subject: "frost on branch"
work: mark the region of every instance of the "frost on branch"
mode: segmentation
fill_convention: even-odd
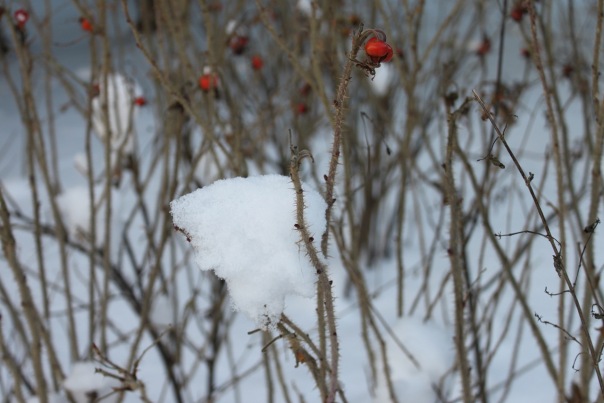
[[[293,186],[289,177],[274,175],[221,180],[172,201],[171,210],[175,227],[184,233],[194,248],[196,262],[202,270],[214,270],[215,274],[226,281],[234,308],[244,313],[262,327],[276,323],[285,306],[285,297],[292,294],[312,298],[315,293],[315,272],[306,255],[304,245],[300,243],[300,234],[295,228],[295,196]],[[321,195],[303,184],[307,223],[311,233],[320,234],[325,227],[324,213],[326,205]]]

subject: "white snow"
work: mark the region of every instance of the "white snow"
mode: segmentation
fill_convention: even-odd
[[[67,401],[66,397],[61,394],[57,393],[53,393],[46,396],[46,401],[49,403],[61,403]],[[40,399],[36,396],[33,396],[25,400],[28,403],[40,403]]]
[[[167,327],[174,323],[173,306],[172,302],[168,296],[162,293],[156,295],[153,301],[152,309],[150,313],[150,318],[152,323],[157,326],[163,328]]]
[[[90,233],[90,204],[89,189],[84,186],[76,186],[66,190],[57,196],[57,203],[61,212],[64,223],[70,235],[77,238]]]
[[[85,177],[87,177],[89,173],[89,165],[86,156],[87,155],[83,152],[79,152],[74,155],[73,160],[74,166],[77,171]]]
[[[300,243],[299,233],[295,228],[295,195],[290,178],[277,175],[267,175],[247,178],[236,178],[218,181],[207,187],[199,189],[172,202],[171,207],[174,224],[187,235],[196,253],[196,262],[201,270],[212,270],[227,283],[234,308],[244,313],[261,327],[276,323],[285,306],[285,297],[292,294],[310,298],[314,296],[315,271],[307,258],[304,245]],[[324,214],[325,202],[320,194],[303,185],[306,208],[305,217],[316,244],[325,226]],[[313,303],[309,302],[309,309],[313,309]]]
[[[419,368],[392,337],[387,341],[387,358],[394,389],[398,399],[404,402],[429,403],[440,401],[436,391],[440,390],[441,395],[447,397],[453,384],[452,380],[444,376],[453,365],[454,355],[453,334],[432,322],[423,322],[420,318],[410,317],[403,317],[394,325],[393,330],[398,340],[414,358],[419,365]],[[379,372],[374,403],[390,402],[390,397],[383,372]]]
[[[70,392],[77,403],[86,403],[91,400],[91,396],[95,395],[98,397],[104,396],[111,392],[111,388],[107,379],[101,374],[96,372],[96,367],[101,366],[90,362],[78,362],[73,364],[72,370],[68,377],[64,380],[63,384],[64,388]],[[109,397],[102,401],[107,402],[115,401],[115,398]]]
[[[372,89],[376,95],[381,96],[385,96],[388,92],[390,85],[392,81],[393,69],[392,65],[387,63],[382,63],[380,67],[374,71],[376,71],[375,77],[369,81]]]
[[[103,108],[105,101],[104,83],[102,79],[99,85],[99,94],[92,99],[92,120],[94,131],[104,144],[106,137],[110,134],[110,146],[113,151],[122,150],[126,153],[132,152],[134,147],[134,140],[133,123],[137,109],[134,101],[137,96],[141,95],[142,91],[137,83],[121,74],[117,73],[107,75],[107,87],[106,91],[107,97],[107,120]]]
[[[311,0],[298,0],[297,5],[297,9],[301,12],[306,16],[308,17],[312,17],[313,13],[313,1]],[[316,17],[319,18],[321,15],[321,10],[320,10],[317,5],[315,12]]]
[[[162,266],[170,270],[167,296],[155,290],[149,320],[158,327],[171,324],[182,333],[182,364],[174,369],[201,368],[181,375],[190,381],[182,393],[191,401],[204,401],[205,361],[196,351],[203,349],[208,298],[205,273],[190,273],[188,252],[193,248],[198,266],[226,280],[234,307],[265,327],[268,319],[274,322],[284,310],[304,331],[316,332],[314,272],[294,227],[294,193],[288,177],[276,176],[222,180],[172,202],[174,221],[191,238],[191,244],[178,245],[160,258]],[[399,402],[437,402],[437,388],[446,402],[459,400],[459,376],[448,374],[454,360],[451,307],[452,290],[447,286],[431,314],[431,323],[413,317],[395,318],[396,261],[394,256],[368,264],[358,259],[376,310],[392,325],[397,338],[420,363],[416,367],[386,332],[388,366]],[[53,78],[53,98],[58,138],[58,158],[63,194],[57,199],[70,235],[88,240],[90,220],[88,185],[78,187],[90,168],[83,152],[85,123],[73,107],[59,112],[59,108],[73,101]],[[356,298],[343,296],[349,276],[344,269],[336,245],[331,247],[330,277],[334,282],[341,355],[340,379],[350,403],[390,402],[383,373],[375,380],[369,378],[369,363],[360,333],[362,327]],[[510,333],[494,353],[489,371],[489,400],[514,402],[551,401],[556,392],[543,364],[510,378],[509,371],[517,342],[521,349],[516,370],[540,356],[530,332],[524,331],[521,338],[510,337],[522,322],[515,314]],[[225,389],[216,401],[267,401],[266,373],[257,370],[246,378],[236,378],[262,359],[265,341],[260,334],[248,335],[249,323],[243,315],[232,315],[222,336],[229,340],[222,356],[217,356],[216,387],[237,379],[236,386]],[[140,91],[132,77],[151,87],[142,71],[149,66],[130,41],[122,41],[127,73],[110,74],[107,92],[109,120],[112,134],[110,170],[118,160],[118,147],[128,151],[138,143],[130,129],[138,109],[131,104]],[[0,119],[3,123],[1,186],[12,201],[11,208],[30,216],[33,205],[23,157],[26,135],[13,98],[0,96]],[[417,226],[433,231],[420,220],[430,221],[434,216],[418,212],[418,224],[408,224],[402,234],[405,266],[405,315],[423,285],[424,265],[431,264],[426,295],[434,297],[450,265],[442,238],[429,262],[422,253]],[[61,278],[56,276],[58,250],[56,240],[44,236],[44,261],[48,262],[52,314],[48,324],[63,370],[69,373],[68,342],[64,334],[66,319]],[[123,239],[124,220],[137,201],[126,172],[120,188],[112,191],[111,260],[135,286],[133,264],[116,252]],[[112,284],[110,310],[112,347],[107,353],[118,360],[130,352],[131,337],[142,321]],[[67,402],[66,390],[72,390],[77,402],[89,402],[86,392],[110,393],[113,381],[93,372],[98,363],[77,363],[58,391],[48,390],[48,402]],[[555,286],[559,280],[537,247],[530,257],[531,271],[526,287],[530,309],[555,319],[557,304],[542,292],[544,285]],[[79,351],[91,340],[87,332],[89,321],[84,309],[89,303],[86,293],[88,257],[69,247],[69,267],[74,289]],[[317,401],[318,390],[304,367],[294,369],[294,360],[285,342],[275,342],[286,384],[306,401]],[[144,358],[138,372],[152,401],[172,401],[165,369],[154,347]],[[231,174],[229,148],[204,153],[194,168],[196,179],[204,185]],[[89,82],[91,70],[87,40],[68,47],[54,47],[58,59],[84,82]],[[36,300],[41,298],[33,247],[33,237],[14,214],[17,245]],[[126,234],[143,271],[140,278],[144,287],[150,263],[157,257],[149,254],[146,225],[138,214]],[[518,50],[524,43],[519,24],[508,24],[510,37],[505,48],[503,80],[511,83],[518,79]],[[404,107],[395,85],[397,73],[393,64],[382,64],[369,88],[378,96],[393,95],[394,108]],[[320,127],[309,138],[317,179],[326,171],[332,142],[331,132]],[[324,229],[324,200],[306,185],[306,216],[317,241]],[[21,360],[25,375],[31,378],[31,364],[22,352],[28,345],[15,336],[14,325],[6,314],[1,325],[15,356]],[[211,128],[219,142],[224,140],[231,119],[235,131],[240,119],[226,112],[224,97],[216,102],[220,123]],[[160,168],[151,174],[142,200],[155,215],[160,185]],[[73,34],[73,26],[56,21],[78,21],[73,9],[68,8],[54,16],[55,38]],[[438,27],[445,2],[426,2],[425,27]],[[584,132],[579,122],[582,111],[570,95],[566,112],[574,134]],[[94,131],[102,141],[109,134],[101,116],[101,95],[94,98]],[[534,154],[548,152],[547,142],[528,125],[528,149]],[[496,231],[505,228],[503,220],[516,230],[527,226],[520,215],[510,220],[498,211],[492,217]],[[5,263],[1,263],[0,280],[17,306],[19,295]],[[380,228],[390,226],[395,203],[388,199],[381,207],[375,225]],[[136,124],[145,123],[153,133],[160,131],[162,115],[158,111],[142,113]],[[478,88],[491,81],[496,51],[483,58],[470,57],[470,64],[486,63],[488,68]],[[262,145],[260,161],[279,161],[279,142],[269,141]],[[93,146],[91,163],[94,173],[103,180],[104,148]],[[149,153],[141,153],[141,167],[171,163],[158,158],[149,135]],[[446,37],[458,51],[475,52],[482,40],[462,44],[455,34]],[[104,202],[99,199],[96,240],[99,246],[104,242]],[[277,171],[277,163],[258,165],[250,157],[247,171],[257,174]],[[317,1],[298,0],[291,4],[310,19]],[[526,106],[542,104],[542,92],[533,85],[523,101]],[[11,391],[10,373],[0,364],[0,396]],[[345,238],[350,228],[342,209],[346,199],[339,194],[334,214],[345,218],[341,223]],[[425,198],[426,208],[438,214],[442,200],[429,190]],[[194,151],[201,144],[208,128],[191,125]],[[250,77],[248,59],[236,58],[232,64],[241,77]],[[543,171],[542,158],[524,158],[525,169],[538,173]],[[42,192],[40,203],[45,213],[43,223],[53,224],[46,193]],[[460,94],[468,94],[476,80],[459,77]],[[485,278],[500,269],[486,251]],[[558,330],[545,328],[542,332],[552,346],[557,344]],[[519,109],[518,128],[533,116],[524,106]],[[516,300],[505,287],[500,307],[507,307]],[[493,322],[493,338],[502,335],[506,320]],[[495,386],[509,379],[513,384],[508,396]],[[203,67],[203,73],[226,72],[221,64]],[[426,43],[434,33],[429,28],[420,32],[419,44]],[[394,176],[389,198],[399,197],[400,186]],[[469,137],[473,123],[460,125],[460,137]],[[536,128],[546,127],[539,109],[535,107]],[[236,20],[225,23],[227,34],[239,31]],[[482,247],[473,239],[468,250],[478,256]],[[138,352],[155,342],[145,333]],[[385,229],[379,241],[390,246],[394,243]],[[141,401],[137,392],[126,394],[125,402]],[[552,195],[551,173],[544,187],[544,195]],[[472,142],[470,153],[484,151],[481,142]],[[413,312],[420,317],[427,312],[421,301]],[[460,186],[469,201],[473,194],[461,181]],[[105,187],[99,181],[94,194],[100,198]],[[0,87],[9,95],[7,80],[0,80]],[[512,177],[513,169],[500,172],[501,178]],[[31,43],[34,54],[42,41],[33,39]],[[397,133],[387,140],[396,149]],[[570,363],[567,387],[574,379]],[[45,82],[38,69],[34,82]],[[601,244],[601,234],[595,234],[594,245]],[[479,301],[487,301],[491,294],[487,291]],[[241,124],[258,122],[242,117]],[[589,23],[582,29],[592,36]],[[438,138],[442,131],[435,130],[431,137]],[[276,391],[274,401],[284,401]],[[432,166],[418,163],[422,170]],[[40,401],[34,395],[27,402]],[[439,149],[437,140],[429,145]],[[315,18],[322,12],[315,7]]]
[[[234,33],[237,27],[238,23],[236,20],[232,19],[228,21],[225,28],[225,33],[228,35],[230,35]]]
[[[89,190],[87,186],[74,186],[65,190],[57,196],[56,201],[62,216],[64,224],[70,236],[80,240],[91,240],[91,234],[90,203]],[[122,212],[122,191],[115,189],[111,192],[112,208],[111,223],[110,230],[112,234],[111,239],[111,249],[112,255],[116,253],[118,247],[121,242],[121,233],[123,226],[123,221],[120,215]],[[103,185],[96,185],[94,190],[97,215],[95,215],[96,241],[97,246],[102,246],[105,239],[106,220],[106,202],[105,189]]]

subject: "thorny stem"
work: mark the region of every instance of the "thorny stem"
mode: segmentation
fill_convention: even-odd
[[[561,254],[556,244],[556,240],[553,236],[550,229],[538,199],[531,185],[531,180],[525,173],[515,155],[505,139],[504,134],[499,128],[496,123],[493,116],[489,111],[487,106],[480,96],[473,90],[474,97],[481,106],[492,125],[494,126],[499,139],[502,143],[513,161],[517,169],[524,181],[530,193],[547,235],[547,237],[554,252],[554,267],[557,273],[562,277],[568,288],[572,297],[575,307],[580,319],[582,329],[589,351],[589,355],[599,383],[602,395],[604,395],[604,383],[598,363],[599,361],[599,355],[596,351],[588,328],[586,319],[575,291],[575,286],[570,279],[561,259]]]
[[[318,251],[313,242],[314,240],[308,229],[304,215],[304,206],[303,190],[299,174],[299,169],[302,158],[312,158],[309,152],[305,150],[298,152],[296,147],[292,147],[292,155],[290,163],[290,172],[296,195],[296,227],[300,233],[303,242],[311,262],[318,276],[318,293],[323,297],[318,299],[318,305],[324,305],[323,313],[326,318],[330,344],[331,371],[329,388],[326,396],[322,396],[324,401],[330,403],[335,401],[336,393],[343,394],[339,387],[339,374],[338,370],[339,360],[339,343],[336,326],[334,300],[332,290],[332,283],[329,278],[327,271],[327,266],[322,259]],[[324,334],[324,328],[319,329],[320,334]],[[320,320],[322,315],[319,312]],[[317,310],[321,313],[321,308]]]
[[[103,225],[105,229],[103,249],[103,261],[102,259],[103,270],[102,287],[103,297],[100,301],[100,307],[99,311],[100,321],[100,341],[103,349],[107,349],[108,343],[107,338],[106,325],[108,320],[110,275],[111,243],[111,216],[113,215],[112,196],[113,169],[111,161],[112,137],[118,136],[118,133],[112,133],[113,129],[110,120],[109,114],[115,112],[110,109],[116,107],[113,105],[109,105],[108,93],[109,89],[109,85],[114,86],[115,84],[109,77],[111,69],[111,62],[109,45],[105,37],[100,52],[101,65],[100,78],[102,83],[101,88],[100,100],[101,114],[104,125],[107,131],[103,140],[105,148],[104,158],[105,168],[105,181],[103,190],[105,198],[105,212]],[[99,16],[100,25],[104,30],[106,26],[106,10],[103,8]],[[119,165],[119,153],[115,156]]]
[[[54,185],[50,177],[43,138],[34,93],[33,84],[31,80],[33,68],[33,61],[27,47],[17,39],[16,27],[12,27],[11,33],[19,65],[21,71],[23,104],[19,106],[24,125],[27,130],[28,137],[30,158],[36,157],[38,162],[42,180],[49,194],[53,194]],[[71,290],[67,267],[67,257],[64,240],[65,233],[57,203],[54,198],[50,197],[50,206],[53,217],[56,221],[55,230],[59,244],[59,254],[61,261],[61,272],[65,286],[65,297],[67,305],[68,329],[71,356],[76,358],[78,350]],[[34,339],[34,348],[38,348],[41,340],[45,342],[53,373],[53,382],[56,387],[57,379],[62,379],[63,375],[56,356],[56,352],[50,340],[50,331],[40,323],[38,329],[30,328]],[[16,84],[10,76],[5,65],[4,70],[11,91],[18,98],[18,90]],[[34,312],[36,320],[41,321],[33,301],[29,308]],[[41,365],[41,362],[37,362],[36,353],[32,352],[32,357],[35,365]],[[29,182],[35,199],[36,197],[35,183]],[[40,216],[34,212],[35,221],[38,226]],[[44,389],[47,385],[45,381],[37,386]],[[21,265],[15,255],[15,264]],[[25,281],[24,273],[18,275]],[[6,239],[2,238],[4,248]],[[3,208],[7,207],[2,200]],[[41,396],[40,399],[46,399],[46,396]],[[34,174],[32,170],[30,174],[32,178]],[[26,291],[30,291],[28,285]]]
[[[337,336],[332,290],[325,263],[320,258],[304,220],[304,208],[303,191],[299,175],[299,168],[301,160],[305,157],[313,158],[306,150],[299,153],[293,147],[290,165],[291,176],[296,192],[296,202],[297,228],[300,232],[308,254],[319,278],[318,287],[318,308],[319,322],[326,316],[330,342],[331,374],[328,394],[325,400],[327,402],[334,402],[337,391],[341,393],[338,386],[339,342]],[[328,255],[328,245],[331,214],[334,202],[334,187],[342,140],[342,128],[345,116],[345,104],[353,66],[357,63],[355,59],[364,41],[372,34],[385,39],[385,35],[380,30],[371,30],[363,31],[362,24],[353,38],[352,48],[348,56],[338,87],[334,102],[335,114],[333,121],[334,136],[328,174],[325,178],[326,182],[326,191],[325,198],[327,205],[325,213],[326,227],[321,239],[321,251],[325,259]],[[320,335],[324,334],[322,330],[325,325],[320,327]]]
[[[460,201],[456,191],[453,170],[453,152],[456,142],[456,116],[459,110],[450,114],[449,119],[448,139],[446,151],[444,183],[446,197],[450,207],[451,213],[449,256],[451,263],[451,270],[453,279],[455,300],[455,341],[457,353],[457,357],[461,375],[463,398],[464,402],[473,402],[470,367],[467,356],[467,349],[465,343],[465,320],[464,316],[465,294],[463,273],[462,252],[463,227]]]
[[[40,332],[43,332],[41,323],[32,294],[22,267],[17,257],[16,246],[16,242],[12,232],[8,209],[6,205],[2,190],[0,189],[0,230],[0,238],[2,245],[2,250],[5,257],[12,272],[18,287],[24,314],[32,336],[31,352],[32,356],[33,368],[37,386],[36,392],[42,402],[47,401],[47,383],[45,379],[43,367],[43,358]]]
[[[519,283],[514,276],[511,270],[514,259],[510,259],[496,240],[496,236],[490,236],[489,239],[493,247],[502,263],[502,267],[505,272],[525,318],[529,326],[537,344],[541,352],[541,358],[548,372],[552,379],[557,379],[557,371],[552,360],[550,352],[542,334],[537,327],[533,312],[528,305],[526,298],[523,297],[523,292]],[[462,152],[458,148],[457,152],[469,175],[472,187],[476,193],[479,193],[479,184],[475,174],[472,170],[466,154]],[[476,205],[479,212],[482,217],[485,229],[490,235],[496,233],[491,226],[487,210],[484,203],[480,202]],[[559,389],[557,393],[564,395],[563,389]]]
[[[563,175],[565,164],[569,174],[570,170],[568,155],[562,155],[563,150],[568,150],[568,144],[564,144],[567,137],[565,133],[564,122],[561,117],[563,113],[559,112],[558,119],[554,113],[554,104],[559,107],[555,87],[548,83],[536,30],[537,20],[536,12],[533,4],[529,1],[528,8],[530,19],[530,30],[534,60],[537,72],[541,83],[546,105],[546,116],[551,130],[552,148],[554,160],[557,196],[558,200],[557,209],[561,245],[560,250],[556,255],[562,266],[565,266],[566,248],[566,223],[567,211],[564,201],[564,191],[568,189],[571,196],[574,192],[571,178],[565,186]],[[551,47],[548,42],[549,33],[544,32],[542,40],[546,61],[549,53],[549,61],[550,76],[554,77],[551,68]],[[561,325],[563,325],[564,314],[563,309],[565,295],[561,294],[559,304],[559,317]],[[559,385],[564,385],[564,375],[561,371],[558,381]],[[564,335],[560,334],[559,342],[562,348],[565,344]],[[561,354],[561,364],[565,363],[565,354]],[[564,289],[564,282],[560,280],[560,289]],[[587,288],[585,297],[590,296]]]
[[[326,190],[325,199],[327,203],[327,208],[325,212],[326,224],[326,229],[322,236],[321,245],[321,250],[325,258],[328,254],[329,230],[330,226],[332,207],[335,202],[334,193],[335,177],[339,160],[342,137],[343,125],[345,114],[345,104],[347,96],[347,92],[351,77],[352,69],[355,64],[356,57],[363,43],[368,36],[376,31],[372,30],[363,31],[363,26],[361,25],[358,31],[353,37],[352,48],[348,56],[338,87],[335,101],[334,99],[335,114],[333,126],[334,133],[328,174],[325,178],[326,182]]]

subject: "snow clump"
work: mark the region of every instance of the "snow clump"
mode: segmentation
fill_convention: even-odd
[[[315,294],[315,270],[307,257],[305,247],[300,241],[300,233],[296,230],[295,193],[290,177],[275,175],[220,180],[208,186],[181,197],[171,202],[171,211],[175,227],[185,234],[195,252],[195,260],[201,270],[213,270],[217,276],[225,280],[235,309],[241,311],[260,326],[265,327],[276,324],[285,307],[285,297],[292,294],[312,299]],[[324,213],[326,205],[322,196],[303,183],[305,207],[305,219],[316,245],[325,227]]]

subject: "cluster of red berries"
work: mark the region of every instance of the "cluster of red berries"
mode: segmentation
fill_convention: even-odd
[[[246,49],[249,42],[249,36],[242,34],[236,34],[230,38],[229,42],[229,46],[234,55],[239,55],[243,54]]]
[[[15,27],[20,31],[24,30],[27,23],[30,18],[29,12],[24,9],[18,9],[13,13],[15,23]],[[93,26],[90,20],[84,17],[80,17],[78,21],[83,31],[92,32],[93,30]]]
[[[238,56],[243,54],[246,50],[248,46],[250,40],[248,36],[244,34],[235,34],[230,38],[229,42],[229,47],[234,55]],[[256,54],[252,56],[250,60],[252,68],[257,71],[261,70],[264,65],[264,61],[262,57]]]
[[[247,33],[247,27],[237,26],[240,24],[232,20],[227,25],[226,31],[229,36],[227,43],[233,54],[236,56],[242,55],[247,49],[250,42],[250,39]],[[250,58],[251,67],[255,70],[258,71],[262,69],[264,65],[264,61],[262,57],[256,54]]]
[[[310,95],[312,89],[310,84],[306,83],[300,88],[299,93],[302,98],[302,100],[293,103],[292,106],[294,113],[299,116],[306,114],[309,110],[308,104],[305,99]]]
[[[244,33],[239,32],[232,35],[227,43],[229,48],[235,56],[239,56],[245,53],[248,47],[250,40],[248,36]],[[207,92],[217,89],[219,84],[218,75],[213,72],[209,68],[205,68],[203,73],[198,80],[198,85],[202,91]],[[264,65],[264,61],[263,57],[257,54],[255,54],[250,57],[250,62],[251,68],[255,71],[259,71],[263,69]]]
[[[376,29],[372,30],[373,36],[365,42],[364,50],[371,68],[379,67],[381,63],[389,62],[392,58],[394,54],[393,48],[386,41],[386,36],[384,32]],[[207,92],[218,89],[218,75],[207,68],[206,68],[198,80],[198,85],[202,91]],[[228,45],[234,55],[240,55],[244,53],[249,43],[249,37],[244,34],[234,34],[228,41]],[[264,66],[264,59],[259,55],[255,53],[250,60],[252,69],[259,72]],[[297,115],[304,114],[309,110],[305,102],[296,103],[294,109]]]
[[[30,17],[29,12],[24,9],[19,9],[14,12],[14,16],[15,26],[18,31],[24,32],[26,24]],[[84,17],[80,17],[78,21],[83,31],[93,32],[93,26],[89,19]]]

